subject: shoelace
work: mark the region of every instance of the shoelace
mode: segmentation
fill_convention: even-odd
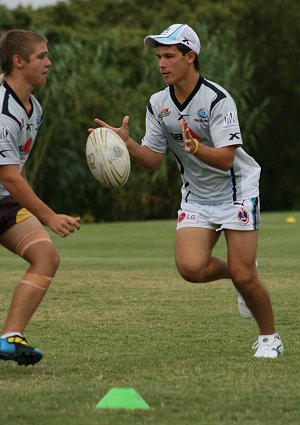
[[[24,345],[28,345],[28,343],[25,337],[21,337],[17,335],[12,336],[5,339],[7,339],[7,342],[12,343],[18,343]]]
[[[268,346],[272,345],[273,341],[269,339],[265,342],[264,341],[261,345],[258,338],[258,340],[256,341],[255,341],[252,347],[253,351],[254,350],[260,347],[262,348]],[[281,340],[278,338],[274,337],[274,340],[277,339]]]

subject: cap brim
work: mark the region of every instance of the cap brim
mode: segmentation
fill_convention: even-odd
[[[180,44],[177,41],[169,39],[165,37],[162,37],[158,35],[154,35],[152,36],[147,36],[144,40],[144,45],[149,48],[154,48],[158,45],[156,44],[159,43],[165,45],[169,45]]]
[[[158,37],[154,35],[155,36],[147,36],[144,40],[144,45],[149,48],[153,48],[157,46],[156,45],[155,37]]]

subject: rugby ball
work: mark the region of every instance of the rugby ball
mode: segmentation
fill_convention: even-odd
[[[86,143],[86,155],[88,166],[92,174],[101,185],[108,188],[115,188],[123,186],[127,182],[130,172],[131,166],[130,157],[126,145],[117,133],[107,128],[99,127],[92,131],[89,136]]]

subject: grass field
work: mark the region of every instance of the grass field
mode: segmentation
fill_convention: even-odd
[[[65,240],[53,236],[62,258],[61,266],[54,283],[27,330],[28,341],[38,346],[45,352],[45,359],[34,367],[19,367],[10,362],[0,362],[0,425],[7,425],[151,425],[270,425],[300,425],[300,329],[299,318],[300,282],[300,213],[262,214],[259,250],[260,274],[271,292],[275,313],[277,328],[283,339],[286,351],[284,357],[274,360],[252,358],[251,346],[258,336],[254,320],[243,320],[238,316],[234,292],[229,281],[221,281],[199,286],[185,283],[178,275],[174,263],[174,252],[175,221],[83,225],[80,232]],[[1,285],[0,323],[4,320],[12,290],[24,269],[24,262],[0,247]],[[111,389],[121,387],[134,388],[150,406],[150,410],[98,410],[95,405]],[[225,257],[225,245],[222,237],[214,253]],[[286,218],[291,215],[297,218],[297,223],[286,223]]]

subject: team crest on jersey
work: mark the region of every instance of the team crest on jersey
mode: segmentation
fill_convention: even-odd
[[[197,114],[197,118],[195,118],[195,121],[200,122],[208,122],[208,119],[205,111],[204,108],[202,108],[198,110],[196,114]]]
[[[162,120],[162,118],[163,118],[170,115],[171,111],[169,111],[169,108],[163,108],[159,114],[158,113],[158,117]]]
[[[249,223],[249,214],[242,206],[237,213],[237,218],[239,222],[245,225]]]

